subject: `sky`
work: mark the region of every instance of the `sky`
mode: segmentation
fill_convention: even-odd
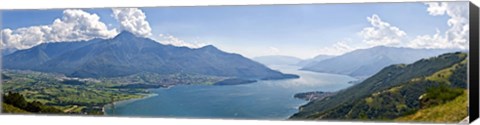
[[[86,40],[97,38],[112,38],[123,30],[130,31],[138,36],[150,38],[160,43],[193,48],[197,48],[207,45],[213,45],[226,52],[237,53],[251,58],[259,56],[274,55],[284,55],[307,59],[319,55],[338,55],[358,49],[381,46],[438,49],[443,48],[468,49],[468,2],[442,2],[418,3],[374,3],[352,4],[319,4],[297,5],[266,5],[244,6],[201,6],[179,7],[127,8],[64,9],[32,10],[7,10],[1,11],[2,19],[1,31],[2,35],[1,44],[2,49],[27,49],[42,43],[53,42],[68,42]]]

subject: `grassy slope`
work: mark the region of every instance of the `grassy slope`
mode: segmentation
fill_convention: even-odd
[[[26,111],[21,109],[8,104],[2,103],[2,113],[8,113],[23,114],[30,114],[30,113]]]
[[[435,108],[430,107],[425,109],[421,109],[417,110],[413,116],[409,117],[402,117],[400,121],[404,121],[441,122],[457,122],[461,120],[467,116],[466,103],[467,105],[466,93],[469,91],[465,91],[461,96],[454,98],[457,100],[452,100],[447,102],[447,103],[434,106]],[[400,85],[386,90],[382,92],[372,94],[370,97],[365,98],[365,103],[371,108],[377,108],[381,107],[386,108],[387,106],[387,111],[392,111],[396,112],[400,114],[408,112],[415,109],[414,107],[409,107],[404,103],[408,103],[407,102],[404,96],[399,93],[400,91],[404,90],[404,88],[409,86],[417,88],[425,88],[421,86],[428,83],[419,82],[418,83],[419,79],[414,79],[409,83]],[[424,80],[437,82],[443,84],[451,85],[452,81],[449,80],[452,75],[453,75],[453,71],[457,70],[467,63],[467,58],[461,62],[452,66],[439,71],[431,75],[424,78]],[[360,109],[360,113],[362,110],[367,110],[365,109]],[[421,115],[426,115],[425,117],[421,117]],[[450,115],[456,115],[453,117]],[[391,115],[389,114],[383,114],[386,115]],[[384,120],[388,120],[388,118]],[[391,99],[396,98],[398,99]]]
[[[466,59],[464,60],[458,64],[456,64],[450,67],[439,71],[430,76],[426,77],[427,80],[435,81],[441,83],[451,84],[451,81],[450,83],[449,78],[453,75],[453,71],[458,69],[459,67],[460,69],[460,65],[466,65],[468,63],[468,59]]]
[[[464,75],[453,73],[458,71],[462,72],[467,62],[466,54],[461,54],[455,54],[455,56],[460,57],[461,61],[458,61],[450,66],[435,70],[430,74],[416,75],[419,77],[414,77],[407,81],[373,93],[351,104],[343,104],[334,109],[327,112],[315,114],[306,118],[321,119],[339,119],[372,120],[390,121],[398,118],[402,121],[443,122],[457,122],[466,117],[467,110],[466,105],[461,104],[467,104],[467,99],[460,99],[464,96],[453,97],[454,100],[444,100],[448,102],[437,105],[433,104],[423,104],[423,109],[419,97],[427,94],[427,88],[438,88],[433,86],[445,85],[450,86],[449,89],[459,89],[462,94],[462,89],[460,85],[467,84],[463,81],[458,79],[466,79]],[[421,118],[407,117],[413,114],[425,114],[426,118]],[[428,66],[432,65],[446,63],[433,61],[434,63],[428,64]],[[452,59],[453,55],[451,56],[445,57],[445,59]],[[451,115],[455,115],[455,117],[451,117]]]
[[[439,105],[424,109],[422,109],[413,114],[402,117],[395,119],[395,121],[403,121],[401,122],[407,121],[412,122],[412,121],[433,122],[456,122],[460,121],[465,118],[468,114],[467,113],[468,99],[467,95],[468,91],[465,91],[463,94],[452,101]]]
[[[356,105],[357,102],[364,99],[374,93],[389,89],[389,88],[410,82],[418,77],[429,76],[443,69],[448,68],[464,60],[467,54],[463,53],[448,53],[450,54],[445,54],[432,58],[420,60],[412,64],[406,65],[393,65],[385,68],[375,75],[358,84],[339,92],[337,95],[327,98],[321,101],[314,101],[300,107],[300,111],[292,116],[291,119],[345,119],[347,115],[352,108],[363,108]],[[415,95],[418,99],[418,93],[412,85],[409,92],[415,92]],[[360,115],[354,113],[349,116],[354,117]],[[383,111],[372,111],[372,113],[378,113]],[[365,115],[371,116],[371,114],[367,114]],[[396,116],[388,116],[390,118]],[[411,105],[415,107],[415,104]]]

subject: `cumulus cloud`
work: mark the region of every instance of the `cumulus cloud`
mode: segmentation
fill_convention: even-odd
[[[378,15],[374,15],[370,17],[366,17],[372,26],[364,28],[359,34],[368,45],[373,46],[383,45],[390,46],[398,46],[416,48],[441,49],[448,49],[452,48],[463,49],[468,49],[469,31],[469,25],[468,2],[430,2],[428,3],[424,3],[428,6],[427,11],[431,16],[441,16],[445,15],[450,17],[446,23],[449,27],[449,29],[443,32],[437,30],[435,34],[418,35],[412,38],[414,39],[406,39],[406,33],[398,28],[386,22],[382,21]]]
[[[432,15],[436,16],[439,15],[444,15],[447,10],[447,4],[444,2],[432,2],[428,3],[424,3],[426,4],[430,7],[427,8],[427,10],[431,16]]]
[[[81,10],[72,9],[68,9],[63,11],[63,16],[54,20],[52,23],[53,24],[36,26],[24,27],[16,29],[2,29],[1,34],[2,34],[1,45],[2,49],[25,49],[30,48],[39,44],[47,42],[63,42],[74,41],[87,40],[95,38],[108,38],[112,37],[117,34],[116,29],[108,29],[106,25],[98,19],[101,17],[95,14],[91,14]]]
[[[363,40],[363,44],[361,46],[355,45],[357,46],[351,46],[347,43],[351,43],[350,39],[339,41],[329,46],[323,47],[318,50],[318,54],[329,55],[339,55],[358,49],[362,48],[366,48],[376,46],[401,46],[406,39],[406,32],[397,27],[390,24],[390,23],[383,21],[378,15],[374,14],[366,19],[369,22],[371,26],[363,28],[358,34]]]
[[[374,14],[370,17],[367,17],[367,19],[370,23],[372,27],[367,27],[360,31],[359,34],[363,39],[363,41],[372,46],[384,45],[389,46],[396,46],[402,43],[403,40],[405,39],[406,33],[398,28],[398,27],[393,26],[390,24],[381,20],[379,16]]]
[[[196,41],[194,42],[187,42],[171,35],[159,34],[157,38],[155,38],[156,41],[163,44],[177,46],[184,47],[195,48],[199,48],[208,45],[207,43],[203,42]]]
[[[432,35],[422,35],[418,36],[413,40],[408,43],[407,47],[416,48],[437,49],[435,48],[451,48],[456,45],[454,45],[450,42],[444,37],[441,34],[439,30],[437,30],[436,34]]]
[[[321,48],[318,53],[322,54],[323,55],[340,55],[354,50],[359,48],[353,47],[347,44],[347,41],[340,41],[335,43],[330,46]]]
[[[468,49],[469,31],[469,21],[468,6],[468,2],[431,2],[425,4],[428,5],[427,10],[431,16],[439,16],[446,15],[451,18],[446,22],[450,28],[442,35],[438,32],[432,36],[426,35],[421,36],[417,36],[414,40],[411,41],[409,46],[419,48],[451,48]]]
[[[136,35],[145,37],[148,36],[152,35],[151,30],[151,28],[148,21],[146,21],[146,17],[145,13],[141,10],[137,8],[115,8],[111,10],[113,11],[113,17],[120,23],[122,31],[123,30],[125,30],[133,33]]]

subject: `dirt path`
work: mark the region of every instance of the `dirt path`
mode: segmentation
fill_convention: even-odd
[[[79,106],[75,105],[74,106],[68,109],[66,109],[63,111],[67,113],[77,108]]]

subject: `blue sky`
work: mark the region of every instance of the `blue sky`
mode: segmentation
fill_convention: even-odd
[[[241,54],[248,57],[268,55],[287,55],[302,58],[310,58],[319,54],[341,54],[356,49],[381,45],[401,47],[424,48],[458,48],[458,45],[445,46],[441,45],[428,47],[429,43],[408,44],[413,41],[422,41],[437,40],[434,36],[438,32],[440,39],[446,42],[453,42],[453,38],[446,38],[455,26],[448,25],[447,21],[456,17],[448,12],[448,7],[453,8],[452,4],[442,3],[438,6],[421,3],[367,3],[365,4],[323,4],[301,5],[272,5],[250,6],[214,6],[192,7],[172,7],[138,8],[141,13],[146,17],[143,21],[148,22],[150,34],[144,36],[160,41],[165,44],[174,44],[198,47],[208,44],[216,46],[222,50]],[[15,29],[43,25],[50,25],[55,19],[64,17],[64,10],[10,10],[2,11],[2,29],[11,29],[15,35]],[[106,25],[106,30],[122,30],[126,28],[115,17],[110,8],[80,9],[90,14],[95,14],[100,17],[99,22]],[[369,27],[380,32],[379,36],[365,36],[370,33],[359,33]],[[387,25],[375,27],[368,17]],[[441,8],[437,11],[427,9],[435,7]],[[403,31],[405,35],[395,34]],[[398,30],[388,30],[392,28],[398,28]],[[2,44],[7,44],[5,38]],[[378,39],[391,42],[378,41]],[[421,40],[419,36],[425,36]],[[107,37],[108,35],[98,35]],[[461,6],[469,4],[461,4]]]

